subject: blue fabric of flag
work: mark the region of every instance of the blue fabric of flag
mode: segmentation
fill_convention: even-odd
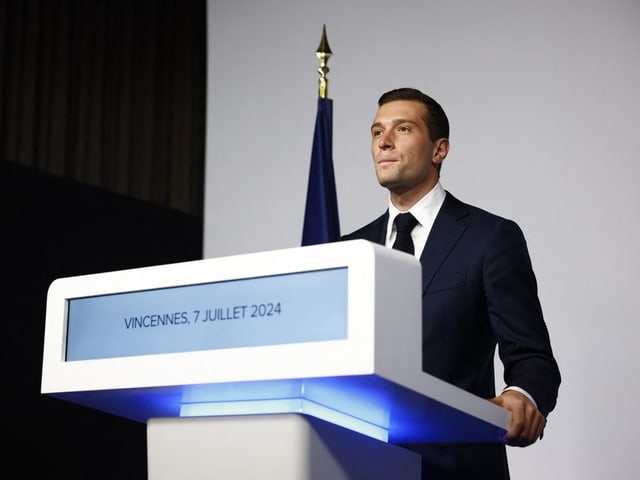
[[[331,99],[319,98],[318,103],[308,184],[302,241],[302,246],[332,242],[340,239],[340,230],[335,179],[332,156],[332,128],[333,104]]]

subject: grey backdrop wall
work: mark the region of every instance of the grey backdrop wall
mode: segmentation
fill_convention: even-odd
[[[299,246],[300,242],[317,95],[317,61],[314,55],[325,23],[332,50],[329,93],[334,100],[334,160],[342,232],[350,232],[386,209],[387,193],[376,182],[369,151],[369,127],[381,92],[399,86],[416,86],[438,99],[450,116],[452,149],[442,171],[442,184],[460,198],[517,221],[525,230],[538,279],[542,303],[563,376],[558,406],[551,415],[544,440],[526,449],[509,448],[512,476],[518,480],[546,478],[570,479],[637,478],[640,464],[635,443],[640,421],[634,411],[640,402],[638,301],[640,173],[635,144],[640,136],[640,2],[632,0],[447,1],[326,0],[322,2],[291,0],[209,0],[209,69],[204,255],[210,257]]]

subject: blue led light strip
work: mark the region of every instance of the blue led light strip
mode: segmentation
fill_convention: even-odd
[[[292,413],[306,414],[384,442],[388,442],[388,430],[381,427],[307,399],[299,398],[290,398],[225,402],[206,402],[182,404],[180,416],[187,417],[233,415]]]

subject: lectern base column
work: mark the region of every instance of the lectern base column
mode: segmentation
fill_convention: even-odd
[[[260,415],[150,419],[147,424],[147,440],[149,480],[191,480],[210,479],[239,480],[253,479],[296,480],[385,480],[399,478],[408,480],[420,478],[420,455],[397,446],[385,443],[312,417],[297,414]]]

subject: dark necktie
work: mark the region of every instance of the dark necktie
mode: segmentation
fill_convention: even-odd
[[[411,232],[418,222],[416,218],[410,213],[401,213],[393,220],[396,227],[396,238],[392,248],[395,249],[400,250],[413,255],[414,253],[414,245],[411,236]]]

